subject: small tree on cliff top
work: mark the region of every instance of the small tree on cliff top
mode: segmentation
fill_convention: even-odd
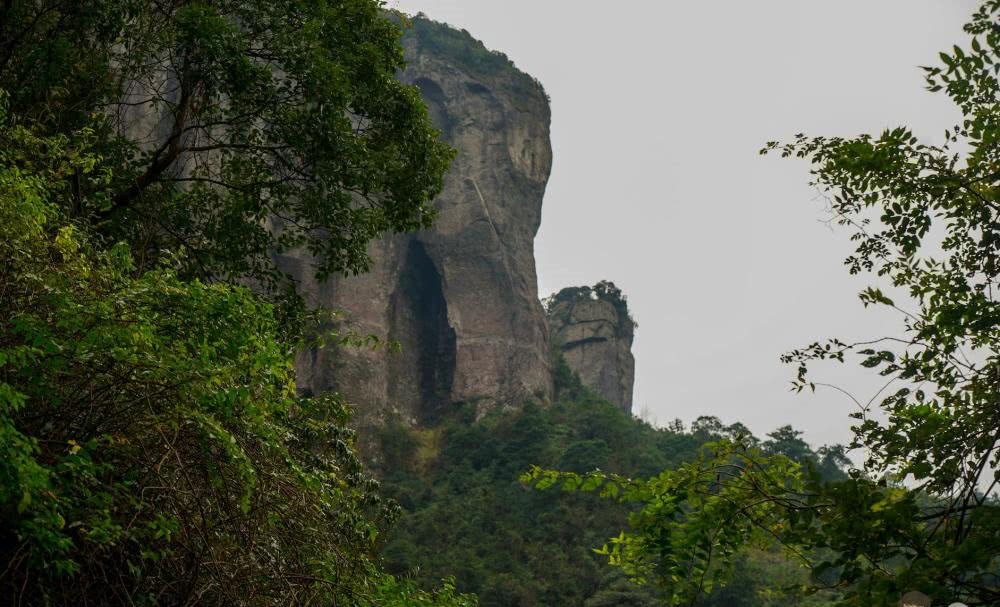
[[[592,286],[574,287],[566,287],[544,299],[543,304],[547,313],[552,314],[561,303],[571,303],[576,301],[596,299],[611,303],[614,307],[619,318],[621,327],[625,327],[630,324],[633,329],[639,327],[628,309],[627,298],[622,291],[612,281],[602,280]]]
[[[798,366],[794,389],[815,389],[809,375],[810,363],[820,360],[846,361],[852,355],[887,379],[880,403],[884,421],[861,410],[856,416],[854,447],[868,448],[865,469],[842,481],[826,482],[784,455],[769,455],[751,445],[729,441],[708,445],[702,459],[644,482],[596,473],[582,476],[535,470],[528,476],[542,487],[556,483],[641,504],[631,518],[632,530],[612,540],[602,551],[637,579],[654,579],[666,587],[675,603],[695,598],[714,582],[724,582],[737,549],[749,543],[779,543],[812,570],[815,585],[845,589],[844,605],[893,605],[905,591],[919,589],[943,605],[955,600],[972,605],[1000,604],[1000,386],[1000,121],[1000,1],[991,0],[983,4],[964,29],[973,37],[969,45],[940,54],[941,66],[925,68],[929,91],[946,93],[962,110],[964,121],[947,132],[944,145],[923,144],[905,127],[853,138],[799,136],[790,144],[769,143],[763,151],[810,160],[814,185],[829,197],[836,223],[849,229],[857,250],[845,261],[851,273],[870,272],[909,294],[910,304],[898,304],[874,286],[860,293],[863,304],[889,306],[902,313],[902,333],[855,344],[832,340],[789,353],[782,359]],[[908,478],[907,489],[895,483]]]

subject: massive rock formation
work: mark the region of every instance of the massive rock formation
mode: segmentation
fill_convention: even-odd
[[[476,403],[478,412],[551,394],[545,315],[538,300],[532,241],[540,224],[542,198],[551,167],[548,99],[537,81],[515,69],[506,57],[487,50],[467,33],[417,17],[404,43],[410,65],[400,78],[419,87],[437,127],[458,152],[442,193],[435,202],[439,214],[432,230],[388,237],[371,245],[372,270],[364,275],[318,283],[313,279],[306,254],[279,256],[279,265],[294,276],[309,303],[346,312],[342,327],[396,341],[402,348],[398,354],[385,349],[321,348],[301,352],[297,359],[300,387],[305,392],[339,391],[355,404],[362,423],[396,413],[414,425],[430,424],[454,403]]]
[[[587,385],[626,411],[631,408],[633,364],[630,352],[632,325],[626,311],[623,317],[612,299],[590,299],[600,285],[584,299],[559,301],[548,321],[538,299],[533,242],[541,220],[542,199],[551,166],[548,99],[538,81],[516,69],[504,55],[490,51],[464,31],[417,16],[403,41],[409,66],[399,77],[418,88],[438,129],[458,153],[435,204],[439,214],[432,230],[389,236],[370,245],[371,269],[362,275],[317,282],[309,253],[301,251],[274,256],[279,267],[294,278],[308,305],[340,312],[336,330],[376,336],[401,348],[326,347],[302,350],[296,358],[299,388],[305,393],[341,392],[354,406],[361,426],[397,414],[412,425],[433,425],[450,407],[462,403],[474,404],[478,413],[536,398],[546,401],[553,393],[549,362],[549,330],[570,365]],[[155,146],[169,135],[172,119],[137,103],[124,109],[123,123],[134,139]],[[559,294],[579,293],[581,289],[568,289]]]
[[[626,412],[631,412],[634,380],[634,359],[631,353],[635,324],[629,313],[625,299],[613,283],[603,282],[593,287],[572,287],[563,289],[547,301],[548,323],[552,345],[560,350],[569,367],[579,374],[583,384],[596,392]]]

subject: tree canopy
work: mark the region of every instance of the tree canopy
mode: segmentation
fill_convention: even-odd
[[[317,275],[363,270],[366,242],[382,233],[427,225],[451,152],[436,136],[416,91],[394,78],[402,65],[399,27],[374,0],[160,2],[149,0],[14,0],[0,4],[0,365],[0,597],[14,605],[246,605],[473,606],[475,598],[458,593],[449,581],[429,592],[384,571],[377,549],[398,511],[358,463],[346,405],[335,395],[301,399],[296,393],[292,355],[303,335],[264,292],[282,281],[270,261],[276,251],[305,246],[315,254]]]
[[[739,547],[751,544],[780,545],[812,571],[814,588],[842,588],[846,605],[894,604],[906,591],[919,590],[942,604],[994,605],[1000,602],[1000,506],[996,491],[1000,482],[1000,306],[996,291],[1000,266],[1000,154],[997,101],[1000,96],[1000,1],[984,1],[965,28],[972,40],[940,54],[941,65],[924,68],[929,91],[946,93],[964,114],[961,124],[947,130],[942,144],[922,142],[905,126],[851,138],[798,136],[790,144],[768,143],[763,152],[805,159],[812,165],[813,184],[829,201],[833,222],[847,229],[857,250],[845,261],[850,273],[871,273],[884,282],[859,294],[865,306],[886,305],[901,313],[900,332],[854,343],[833,339],[790,352],[782,358],[797,367],[794,390],[815,390],[810,372],[818,361],[857,362],[883,376],[886,387],[856,414],[853,447],[866,449],[865,465],[847,478],[830,480],[796,459],[800,441],[791,432],[779,431],[764,446],[739,438],[710,443],[699,460],[643,481],[598,472],[587,475],[534,469],[526,478],[534,483],[600,492],[639,506],[630,519],[631,530],[612,539],[602,551],[634,577],[659,582],[675,603],[696,597],[713,583],[725,583]],[[827,451],[832,460],[843,460],[843,452]]]
[[[478,595],[482,605],[494,607],[560,607],[630,605],[649,607],[663,604],[663,591],[630,583],[622,572],[609,569],[590,549],[626,524],[628,510],[593,496],[536,492],[519,485],[517,478],[532,464],[583,474],[596,468],[625,477],[643,477],[696,460],[702,443],[740,435],[756,441],[742,424],[723,424],[718,418],[702,417],[686,429],[680,421],[660,430],[626,413],[588,389],[556,353],[556,400],[543,406],[531,402],[519,409],[475,419],[470,407],[430,429],[413,429],[398,421],[376,431],[378,448],[366,454],[378,460],[374,468],[387,495],[400,501],[402,516],[389,532],[383,553],[391,572],[411,572],[420,583],[432,585],[445,575],[454,574],[457,587]],[[773,549],[746,548],[738,551],[736,577],[728,588],[717,587],[699,598],[697,607],[763,607],[829,605],[828,593],[810,597],[801,590],[809,578],[795,560]],[[823,456],[807,446],[796,455],[819,466]],[[796,430],[785,427],[779,433],[797,436]]]
[[[140,270],[152,267],[165,251],[185,250],[183,274],[215,279],[250,278],[272,284],[277,281],[270,254],[302,246],[312,251],[319,276],[365,269],[367,242],[385,232],[427,227],[434,213],[430,201],[439,190],[452,151],[437,139],[416,89],[402,84],[394,77],[403,66],[399,24],[388,19],[380,3],[372,0],[300,2],[296,0],[223,0],[167,3],[150,0],[104,0],[81,3],[58,0],[16,0],[0,6],[0,82],[7,88],[12,119],[48,135],[90,129],[103,180],[75,178],[64,211],[110,240],[129,242]]]

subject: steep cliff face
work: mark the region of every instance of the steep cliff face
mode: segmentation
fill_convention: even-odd
[[[583,384],[592,389],[626,412],[631,412],[634,380],[634,360],[631,350],[634,335],[635,323],[629,313],[625,299],[613,283],[603,282],[593,287],[566,287],[547,301],[548,325],[553,346],[560,350],[569,367],[580,375]]]
[[[337,389],[356,405],[363,423],[394,412],[414,424],[430,424],[453,403],[475,402],[481,411],[551,394],[545,315],[538,300],[533,241],[540,223],[542,198],[551,165],[549,134],[550,111],[544,91],[532,78],[516,70],[504,56],[490,52],[464,32],[417,17],[404,43],[410,65],[400,78],[419,87],[436,125],[458,152],[443,191],[435,202],[440,213],[432,230],[388,237],[371,245],[372,268],[368,274],[318,283],[312,279],[306,254],[282,256],[277,262],[298,280],[301,291],[312,304],[344,311],[348,315],[343,327],[397,341],[403,351],[328,348],[301,352],[297,361],[301,390],[316,393]]]

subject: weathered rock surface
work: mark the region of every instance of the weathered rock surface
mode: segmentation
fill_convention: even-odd
[[[504,56],[490,52],[464,32],[417,17],[404,43],[410,65],[400,78],[419,87],[437,127],[459,152],[436,204],[439,214],[432,230],[388,237],[371,245],[372,270],[362,276],[314,281],[306,254],[279,256],[279,265],[294,276],[309,303],[346,312],[345,327],[398,342],[403,351],[327,348],[302,351],[297,359],[300,389],[313,394],[336,389],[355,405],[362,423],[394,413],[416,425],[431,424],[446,408],[456,403],[476,403],[480,414],[491,408],[518,404],[534,396],[547,397],[551,392],[545,315],[538,299],[533,244],[540,222],[542,198],[551,167],[548,99],[538,82],[516,70]]]
[[[553,346],[560,350],[569,367],[578,374],[584,384],[626,412],[631,412],[634,380],[634,358],[631,351],[634,334],[635,324],[628,311],[627,304],[620,291],[611,283],[604,282],[592,287],[567,287],[548,300],[548,325]]]

